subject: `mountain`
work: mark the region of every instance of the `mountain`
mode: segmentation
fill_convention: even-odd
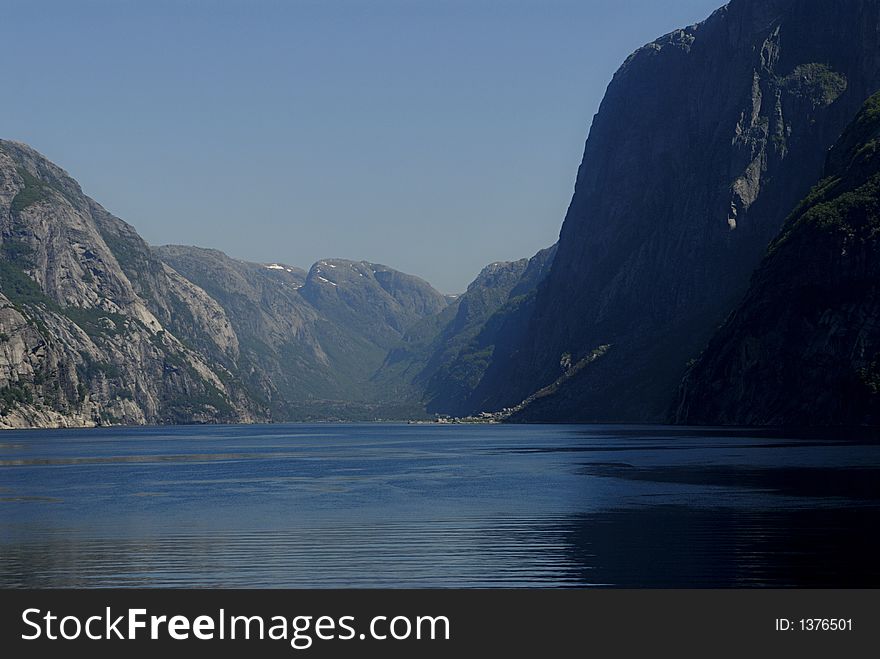
[[[132,228],[85,195],[73,179],[27,145],[0,140],[0,427],[237,422],[278,420],[408,418],[425,414],[407,385],[380,385],[373,377],[391,350],[415,324],[444,310],[451,301],[422,280],[379,264],[330,259],[318,262],[307,272],[288,265],[246,263],[214,250],[176,246],[150,248]]]
[[[370,419],[378,417],[406,418],[424,414],[411,395],[404,396],[410,403],[400,405],[399,388],[377,386],[372,379],[388,352],[412,325],[443,310],[450,301],[422,280],[379,264],[327,258],[314,264],[308,272],[287,265],[250,263],[230,258],[221,252],[195,247],[165,246],[154,249],[159,259],[210,294],[230,320],[231,327],[240,344],[240,356],[235,368],[251,395],[269,408],[273,419]]]
[[[0,140],[0,427],[199,422],[244,422],[262,418],[262,410],[252,402],[223,363],[233,361],[240,350],[225,313],[209,296],[160,262],[133,229],[84,195],[75,180],[24,144]],[[208,358],[194,346],[208,347],[217,360]]]
[[[313,265],[300,292],[303,297],[325,317],[341,327],[357,327],[360,334],[384,352],[416,322],[441,311],[449,304],[447,298],[418,277],[402,273],[380,264],[332,259],[326,259]]]
[[[471,392],[480,382],[497,344],[506,342],[509,331],[507,320],[520,306],[533,297],[537,286],[547,273],[556,251],[556,245],[538,252],[531,258],[508,262],[495,262],[485,267],[462,295],[458,296],[446,308],[414,325],[398,344],[392,347],[374,381],[381,383],[397,383],[401,395],[406,393],[417,398],[430,413],[455,414],[462,408]]]
[[[772,425],[855,425],[880,423],[880,93],[872,96],[829,153],[823,179],[795,209],[752,278],[747,295],[716,334],[684,380],[674,419],[680,423]]]
[[[222,309],[239,344],[237,359],[230,367],[239,372],[249,392],[273,411],[273,418],[279,415],[283,418],[286,401],[297,395],[319,397],[331,395],[337,388],[327,364],[327,358],[311,330],[318,319],[317,313],[304,302],[297,291],[305,282],[306,272],[288,265],[248,263],[236,260],[217,250],[179,246],[154,247],[155,255],[168,266],[205,291]]]
[[[127,225],[87,197],[66,173],[24,145],[0,141],[0,426],[392,418],[505,410],[512,421],[663,422],[675,406],[677,420],[774,422],[795,417],[820,423],[871,422],[877,369],[871,335],[871,291],[856,269],[871,269],[870,236],[842,210],[850,187],[861,189],[852,145],[869,148],[872,140],[851,127],[826,164],[826,154],[867,98],[880,87],[880,0],[733,0],[701,23],[664,36],[632,53],[615,75],[593,121],[558,244],[527,259],[489,265],[460,297],[441,295],[425,282],[377,263],[324,259],[306,271],[279,263],[245,263],[211,250],[176,245],[152,249]],[[847,392],[846,405],[794,409],[750,383],[756,367],[788,392],[792,384],[778,368],[793,363],[809,338],[817,371],[801,374],[817,392],[824,376]],[[773,259],[760,264],[789,214],[825,171],[830,178],[796,211],[807,216],[832,203],[859,249],[794,218],[773,245]],[[790,354],[781,334],[748,315],[774,297],[774,286],[788,287],[791,307],[779,317],[793,337]],[[811,276],[818,273],[847,287],[850,306],[840,308]],[[842,251],[832,271],[829,252],[809,251],[805,241],[811,235]],[[806,275],[797,269],[788,244],[802,250],[816,270]],[[755,367],[752,346],[766,363],[776,340],[781,363]],[[799,288],[798,277],[816,287],[814,300]],[[707,347],[678,394],[687,367]],[[723,390],[728,374],[739,389]],[[828,316],[813,317],[823,303]],[[848,363],[837,351],[851,349]],[[752,412],[736,411],[745,400]]]
[[[880,86],[880,1],[848,0],[831,3],[808,0],[734,0],[698,25],[675,31],[635,51],[614,75],[592,125],[552,267],[534,295],[507,320],[509,340],[495,347],[479,383],[466,395],[460,414],[515,406],[541,388],[546,392],[518,410],[514,421],[660,421],[666,418],[689,360],[697,355],[745,291],[752,273],[792,207],[820,176],[827,151],[867,97]]]

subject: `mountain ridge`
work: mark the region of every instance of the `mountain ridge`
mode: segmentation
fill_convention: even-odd
[[[132,227],[86,196],[68,173],[22,142],[0,141],[0,424],[9,427],[330,419],[421,418],[424,413],[411,395],[403,405],[398,397],[375,387],[370,380],[389,350],[414,323],[445,308],[451,300],[420,279],[378,264],[324,258],[307,271],[278,263],[256,264],[232,259],[217,250],[179,246],[149,247]]]

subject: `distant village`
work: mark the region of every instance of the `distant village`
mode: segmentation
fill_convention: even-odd
[[[514,410],[511,408],[507,408],[498,412],[482,412],[476,415],[460,417],[455,417],[444,415],[438,415],[432,420],[409,421],[412,424],[493,424],[500,423],[506,420]]]

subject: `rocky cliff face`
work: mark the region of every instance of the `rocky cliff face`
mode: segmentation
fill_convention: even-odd
[[[674,419],[682,423],[710,424],[851,425],[880,423],[880,94],[872,96],[828,156],[824,178],[791,215],[754,276],[746,296],[708,345],[684,380]]]
[[[507,345],[496,348],[483,378],[470,394],[461,411],[493,410],[519,403],[536,390],[559,380],[570,363],[580,363],[604,345],[600,357],[517,414],[518,420],[649,421],[665,419],[688,360],[695,356],[743,293],[749,277],[790,209],[820,175],[826,152],[861,104],[880,84],[880,1],[852,0],[830,3],[807,0],[734,0],[700,24],[674,32],[636,51],[614,76],[592,126],[552,268],[533,301],[509,321],[518,328]]]
[[[25,145],[0,140],[0,328],[0,427],[106,424],[251,421],[262,412],[250,401],[221,362],[213,360],[181,341],[178,329],[211,346],[213,351],[233,358],[238,348],[222,309],[202,292],[156,260],[135,231],[90,200],[67,174]]]
[[[538,252],[533,258],[509,262],[495,262],[483,269],[462,295],[454,299],[448,307],[416,324],[390,351],[374,382],[396,383],[400,394],[415,395],[431,413],[458,414],[475,388],[479,385],[498,345],[510,341],[511,330],[509,319],[517,317],[520,309],[532,302],[536,288],[548,272],[556,251],[556,245]]]

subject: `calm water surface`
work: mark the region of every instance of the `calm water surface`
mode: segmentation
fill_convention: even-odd
[[[845,430],[824,435],[723,429],[620,426],[289,425],[229,426],[0,432],[0,587],[210,586],[214,587],[659,586],[880,586],[880,441]]]

